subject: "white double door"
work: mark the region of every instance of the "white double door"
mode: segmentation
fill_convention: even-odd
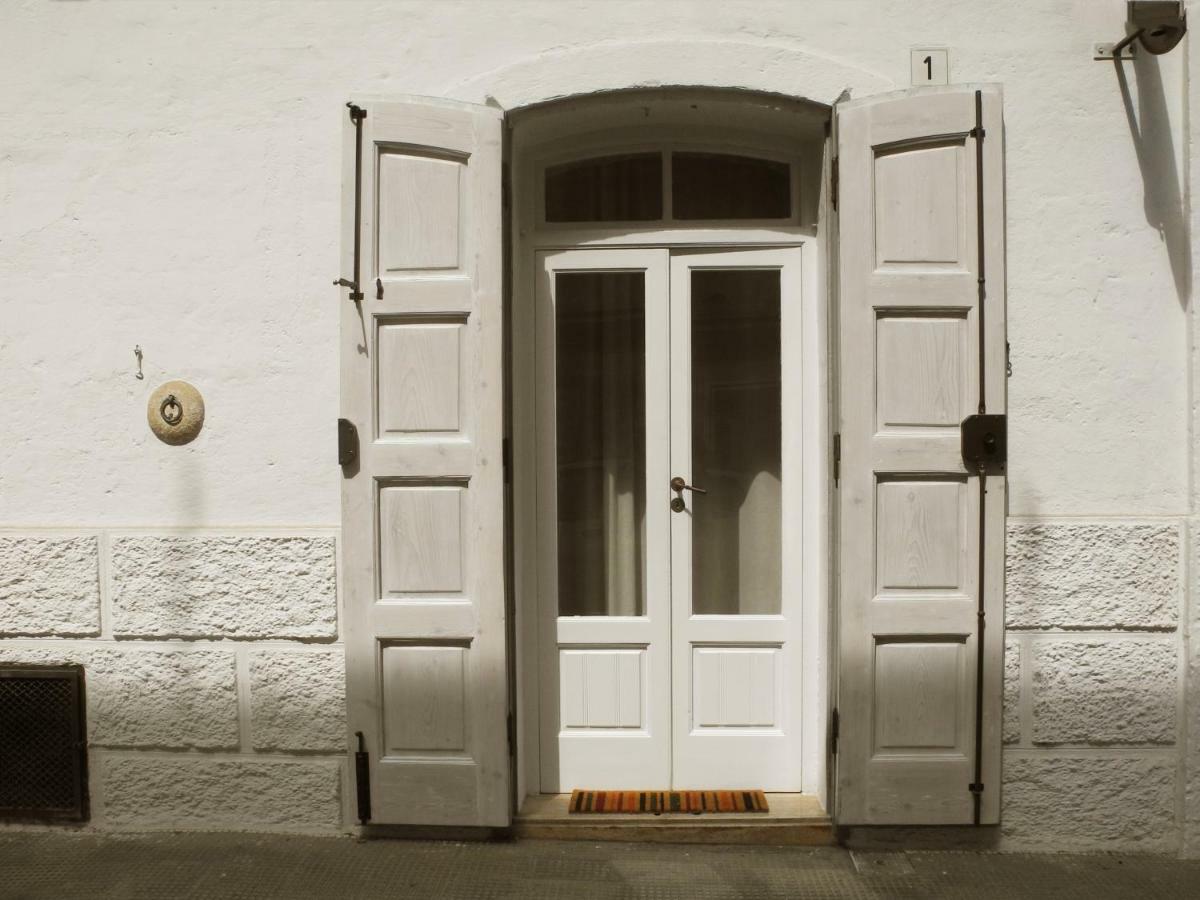
[[[800,247],[745,250],[598,249],[538,253],[536,300],[541,791],[556,792],[575,788],[800,790],[799,655],[801,528],[801,304]]]

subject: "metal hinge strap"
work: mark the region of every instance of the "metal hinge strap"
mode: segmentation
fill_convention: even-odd
[[[355,757],[356,792],[357,800],[357,814],[360,824],[366,825],[371,819],[371,801],[369,757],[365,747],[364,733],[357,730],[356,735],[358,746]]]
[[[361,232],[361,196],[362,174],[362,123],[367,114],[366,110],[349,101],[346,105],[356,133],[354,217],[353,268],[353,279],[339,278],[332,283],[337,286],[350,288],[349,299],[358,304],[364,296],[360,288]]]

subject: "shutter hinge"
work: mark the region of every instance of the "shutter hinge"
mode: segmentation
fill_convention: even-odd
[[[504,483],[511,483],[512,477],[512,445],[511,438],[505,437],[502,441],[502,462],[504,477]]]
[[[832,710],[830,728],[831,751],[832,755],[837,755],[838,751],[838,747],[840,726],[840,716],[839,711],[836,707]]]
[[[345,467],[354,465],[358,461],[359,449],[358,436],[356,426],[349,420],[345,418],[338,418],[338,461],[340,466]]]
[[[506,730],[509,752],[509,756],[515,756],[516,748],[515,720],[512,712],[508,712],[506,720]]]
[[[833,437],[833,477],[836,488],[840,483],[841,441],[841,437],[840,433],[835,433]]]
[[[358,748],[355,754],[356,791],[357,801],[357,814],[360,824],[366,825],[371,820],[371,798],[369,757],[365,747],[364,735],[362,731],[355,732],[358,744]]]
[[[984,790],[984,785],[980,782],[973,782],[968,785],[969,792],[975,795],[981,795]]]
[[[366,118],[366,110],[349,101],[346,105],[348,109],[350,118],[356,125]]]
[[[834,156],[831,163],[830,188],[830,198],[832,207],[835,211],[838,209],[839,195],[840,171],[839,158]]]

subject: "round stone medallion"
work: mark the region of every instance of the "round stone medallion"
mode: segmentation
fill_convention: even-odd
[[[165,443],[175,445],[185,444],[193,440],[199,433],[203,424],[205,413],[203,398],[195,387],[184,381],[170,381],[160,386],[151,394],[147,408],[148,422],[153,433]]]

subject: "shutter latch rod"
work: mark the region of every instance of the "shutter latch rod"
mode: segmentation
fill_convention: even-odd
[[[985,562],[987,514],[987,479],[989,464],[1003,466],[1006,460],[1006,421],[1003,415],[987,415],[986,392],[986,334],[985,330],[986,290],[984,184],[983,121],[982,92],[975,90],[975,126],[971,133],[975,143],[976,177],[976,251],[977,279],[978,375],[979,389],[977,414],[964,420],[962,427],[962,452],[967,469],[975,468],[978,476],[978,535],[977,612],[974,729],[974,779],[967,787],[972,797],[973,825],[981,825],[983,782],[983,716],[985,660],[984,644],[986,621],[985,586],[987,572]]]

